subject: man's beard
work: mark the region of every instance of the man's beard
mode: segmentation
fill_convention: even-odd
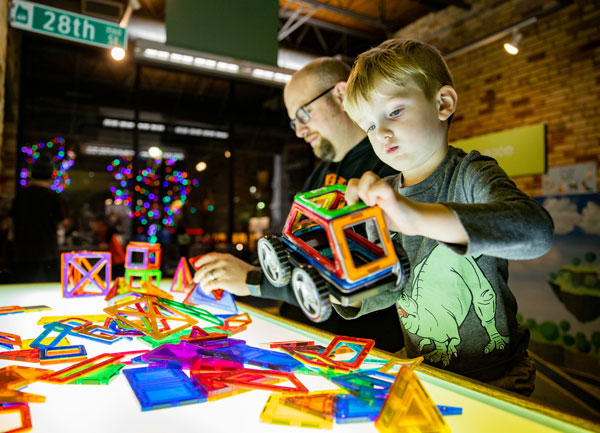
[[[330,162],[334,160],[336,155],[336,152],[334,147],[330,141],[326,139],[321,136],[321,139],[319,145],[313,149],[314,154],[321,160],[326,162]]]

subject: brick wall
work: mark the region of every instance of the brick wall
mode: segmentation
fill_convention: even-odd
[[[572,4],[521,29],[520,53],[514,57],[506,53],[501,46],[509,37],[494,42],[448,60],[459,96],[459,103],[450,132],[451,141],[543,122],[547,125],[548,166],[552,167],[588,161],[600,162],[600,0],[575,0]],[[453,6],[429,15],[397,32],[394,37],[419,39],[432,44],[445,54],[556,4],[558,2],[537,0],[471,0],[472,8],[467,12]],[[520,188],[532,196],[541,195],[541,175],[514,178]]]

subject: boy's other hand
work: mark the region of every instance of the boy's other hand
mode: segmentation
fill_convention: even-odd
[[[253,266],[230,254],[214,253],[210,253],[204,255],[196,261],[193,265],[197,270],[193,278],[195,283],[200,283],[201,289],[207,294],[217,289],[222,289],[239,296],[246,296],[251,295],[246,284],[246,278],[249,271],[253,269]]]

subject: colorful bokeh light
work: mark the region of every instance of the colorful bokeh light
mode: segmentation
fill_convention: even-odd
[[[51,177],[52,181],[50,188],[57,193],[61,193],[71,184],[71,180],[68,174],[68,172],[73,165],[76,156],[74,152],[65,148],[65,141],[63,137],[57,137],[47,142],[40,142],[35,144],[30,147],[22,146],[21,151],[25,156],[25,165],[21,170],[19,184],[22,186],[26,186],[31,178],[31,168],[40,156],[42,151],[46,149],[54,155],[53,160],[54,169]]]

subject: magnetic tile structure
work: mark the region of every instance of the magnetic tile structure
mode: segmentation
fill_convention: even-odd
[[[194,287],[194,283],[187,261],[185,257],[181,257],[178,264],[174,274],[170,289],[170,291],[175,292],[184,292]]]
[[[18,350],[6,351],[0,352],[0,359],[5,359],[17,361],[26,362],[39,363],[40,349],[32,349]]]
[[[63,292],[63,297],[68,298],[82,296],[105,296],[108,292],[110,288],[111,278],[111,256],[109,252],[74,251],[61,254],[61,285]]]
[[[409,368],[402,368],[398,373],[380,413],[375,422],[375,427],[382,433],[420,433],[431,432],[450,433],[450,429],[437,407],[433,402],[414,371]]]
[[[74,346],[52,347],[44,347],[40,348],[40,364],[44,365],[48,364],[70,362],[80,361],[87,358],[87,351],[83,345],[72,345]]]
[[[104,309],[105,312],[111,315],[116,319],[140,331],[154,339],[159,340],[178,332],[198,323],[197,320],[159,301],[154,297],[146,296],[139,299],[113,305]]]
[[[333,425],[332,419],[328,419],[306,412],[293,408],[283,403],[285,396],[278,393],[272,393],[269,397],[260,415],[260,422],[299,427],[322,429],[331,429]]]
[[[237,314],[238,312],[237,306],[233,297],[229,292],[223,292],[222,297],[218,300],[211,294],[205,294],[201,288],[199,283],[188,294],[184,301],[184,304],[193,305],[201,304]]]
[[[181,369],[162,368],[142,367],[143,368],[128,369],[123,371],[133,390],[140,403],[142,411],[152,410],[176,406],[205,402],[208,398],[201,390],[196,387],[192,381]]]
[[[161,248],[160,244],[155,244],[143,242],[130,242],[126,248],[125,268],[131,270],[159,270],[161,266]]]

